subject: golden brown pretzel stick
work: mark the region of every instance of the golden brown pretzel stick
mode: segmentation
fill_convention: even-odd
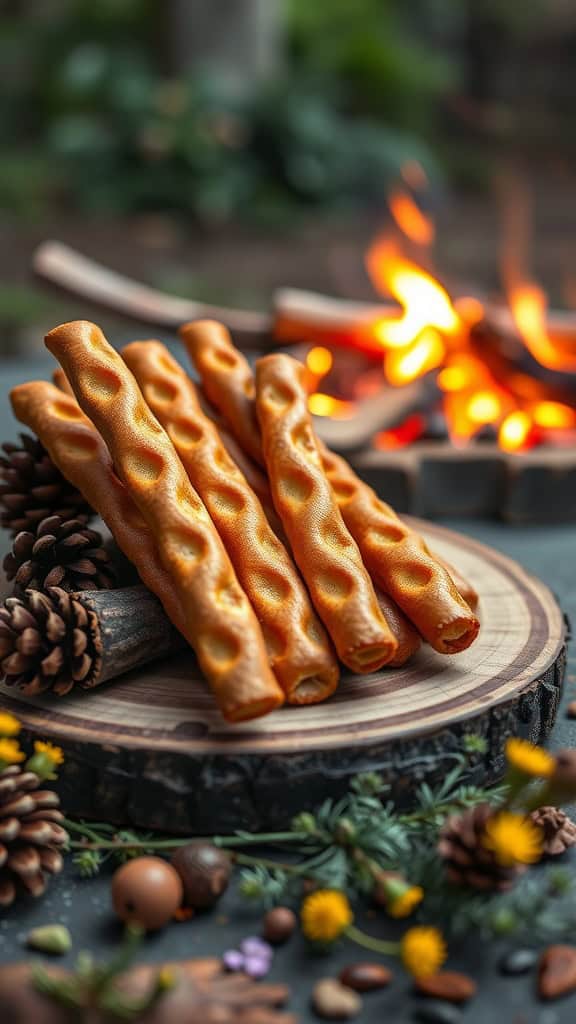
[[[178,332],[201,379],[204,392],[211,403],[216,407],[230,427],[233,434],[245,452],[257,463],[265,465],[254,403],[254,379],[252,371],[246,359],[235,347],[226,328],[216,321],[202,320],[183,325]]]
[[[132,374],[97,326],[84,320],[60,326],[46,336],[46,345],[63,366],[80,405],[106,441],[116,469],[154,535],[161,561],[172,577],[173,587],[185,619],[185,636],[196,651],[201,666],[224,716],[232,722],[261,716],[283,703],[283,694],[270,669],[261,630],[247,598],[239,584],[227,554],[206,509],[193,488],[167,434],[148,408]]]
[[[378,604],[389,626],[397,644],[396,652],[387,664],[389,668],[401,667],[414,655],[421,645],[421,639],[418,632],[392,599],[380,589],[375,588]]]
[[[208,320],[185,324],[179,331],[210,400],[228,424],[237,440],[249,451],[255,455],[262,450],[258,424],[254,415],[251,396],[254,387],[252,370],[244,355],[235,348],[226,329],[221,325]],[[471,608],[475,609],[478,599],[473,587],[458,574],[457,588]],[[373,493],[360,479],[351,468],[347,466],[348,486],[353,482],[355,487],[366,488],[369,494]],[[324,468],[329,471],[332,455],[320,441],[319,446],[325,461]],[[351,515],[348,527],[358,544],[363,533],[355,534]],[[442,560],[434,555],[432,559],[442,565]],[[445,566],[448,572],[452,572],[451,567]],[[336,494],[339,502],[344,500]],[[413,533],[412,539],[418,536]],[[381,586],[383,581],[377,580]]]
[[[432,556],[443,566],[451,577],[458,591],[474,613],[477,609],[479,600],[479,595],[471,583],[463,577],[459,570],[439,556],[435,552],[431,551]]]
[[[446,569],[430,553],[423,539],[413,530],[357,476],[345,460],[323,448],[322,464],[336,496],[343,518],[359,545],[364,561],[376,584],[391,596],[435,650],[445,654],[455,653],[466,649],[478,635],[479,622],[457,589]]]
[[[397,644],[379,607],[371,581],[364,566],[357,546],[344,525],[330,486],[322,469],[318,450],[313,437],[303,383],[304,367],[288,356],[272,355],[258,361],[256,371],[256,409],[262,433],[263,448],[274,502],[290,542],[293,554],[307,583],[315,607],[327,628],[342,661],[355,672],[370,672],[389,662],[396,652]]]
[[[243,587],[255,611],[263,632],[273,670],[291,704],[315,703],[328,697],[336,687],[339,675],[338,665],[326,635],[314,612],[307,593],[290,556],[273,531],[256,496],[222,444],[217,428],[201,409],[194,384],[164,345],[156,341],[130,343],[120,352],[136,379],[149,406],[167,432],[193,485],[204,503],[222,539]]]
[[[159,598],[171,620],[181,632],[184,628],[184,619],[174,593],[172,580],[160,561],[152,534],[125,487],[115,474],[109,452],[102,438],[88,418],[83,414],[74,397],[64,393],[48,382],[38,381],[20,385],[13,389],[10,395],[13,410],[17,419],[34,431],[46,449],[57,468],[80,492],[106,523],[123,553],[135,564],[142,580]]]
[[[63,370],[59,367],[53,371],[52,376],[53,383],[60,391],[73,396],[73,390]]]

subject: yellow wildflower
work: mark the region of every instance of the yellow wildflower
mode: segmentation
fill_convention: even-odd
[[[554,770],[556,762],[554,757],[542,748],[520,738],[510,738],[506,744],[506,757],[510,767],[523,775],[539,778],[547,778],[551,776]]]
[[[446,944],[439,930],[431,926],[415,926],[407,931],[401,940],[400,949],[401,958],[406,969],[416,977],[423,977],[435,974],[445,961],[447,954]]]
[[[64,761],[64,755],[62,749],[48,742],[40,741],[36,741],[34,744],[34,748],[35,754],[42,755],[55,767],[61,765]]]
[[[14,737],[18,735],[21,729],[21,724],[13,715],[7,712],[0,712],[0,736],[10,737]]]
[[[344,893],[336,890],[317,890],[304,899],[301,909],[301,922],[304,935],[311,941],[327,943],[335,941],[353,921],[353,914],[348,900]]]
[[[419,886],[408,886],[403,892],[389,902],[386,907],[387,913],[394,918],[403,918],[409,916],[413,911],[421,902],[424,896],[424,890]]]
[[[515,864],[532,864],[538,862],[542,855],[542,845],[543,841],[542,830],[521,814],[501,810],[489,819],[485,827],[485,833],[482,841],[484,848],[493,852],[499,864],[509,868]]]
[[[0,764],[4,766],[19,763],[25,759],[25,755],[20,749],[18,742],[14,739],[2,738],[0,741]]]

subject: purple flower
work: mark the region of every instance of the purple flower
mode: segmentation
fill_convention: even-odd
[[[270,968],[270,960],[261,957],[253,956],[246,956],[244,964],[244,969],[248,975],[254,979],[259,979],[265,976],[268,972]]]
[[[256,936],[249,936],[241,942],[240,949],[230,949],[225,952],[222,959],[224,967],[230,971],[245,971],[251,978],[258,979],[263,977],[269,972],[274,953],[273,949],[268,943]]]
[[[226,951],[223,956],[223,963],[226,969],[230,971],[240,971],[244,969],[245,963],[245,959],[242,953],[238,950],[231,949]]]
[[[243,940],[240,945],[240,949],[246,957],[253,957],[263,959],[270,962],[273,957],[273,949],[269,944],[260,938],[255,936],[250,936]]]

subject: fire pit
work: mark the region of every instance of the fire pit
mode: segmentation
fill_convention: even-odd
[[[55,242],[44,243],[35,253],[34,268],[42,278],[139,321],[172,328],[186,320],[209,316],[222,320],[232,329],[237,343],[256,352],[278,345],[293,347],[308,369],[311,408],[318,432],[330,447],[345,454],[364,477],[400,511],[430,516],[497,516],[516,523],[573,521],[576,515],[576,316],[547,310],[543,290],[509,267],[505,302],[443,285],[430,267],[429,248],[435,229],[406,189],[400,188],[389,198],[395,229],[372,242],[365,264],[376,291],[385,298],[382,304],[359,303],[292,289],[281,289],[274,294],[272,315],[211,307],[169,296],[126,279]]]

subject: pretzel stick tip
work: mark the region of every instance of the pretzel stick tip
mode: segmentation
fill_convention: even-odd
[[[476,639],[480,626],[479,621],[457,589],[445,566],[432,555],[422,537],[404,521],[363,482],[356,475],[344,459],[322,447],[322,464],[335,492],[344,521],[357,541],[368,569],[377,585],[391,596],[434,649],[443,654],[454,654],[466,649]]]
[[[254,379],[251,367],[245,357],[235,348],[228,330],[221,324],[214,321],[195,321],[182,326],[179,332],[191,360],[201,379],[204,392],[209,400],[222,415],[246,453],[258,464],[265,465],[254,403]]]
[[[203,412],[193,383],[164,345],[156,341],[130,343],[121,353],[141,388],[145,398],[172,441],[191,482],[200,495],[223,541],[240,580],[261,624],[273,670],[291,704],[315,703],[325,699],[335,690],[339,675],[338,666],[325,633],[314,613],[305,588],[288,553],[269,525],[261,505],[242,473],[225,450],[215,425]]]
[[[256,407],[262,433],[262,443],[274,501],[290,542],[295,559],[308,585],[312,600],[332,639],[341,660],[355,672],[364,673],[376,670],[393,658],[397,649],[397,643],[379,607],[372,583],[365,569],[357,546],[344,525],[330,486],[323,471],[308,412],[302,365],[288,356],[272,355],[259,360],[256,369]]]
[[[197,652],[198,660],[225,718],[232,723],[258,717],[283,704],[283,693],[269,667],[261,629],[207,511],[194,490],[168,436],[146,404],[131,372],[94,323],[79,321],[60,326],[46,336],[46,345],[60,362],[72,386],[79,403],[103,437],[114,460],[114,466],[155,538],[161,560],[170,577],[185,619],[185,636]]]

